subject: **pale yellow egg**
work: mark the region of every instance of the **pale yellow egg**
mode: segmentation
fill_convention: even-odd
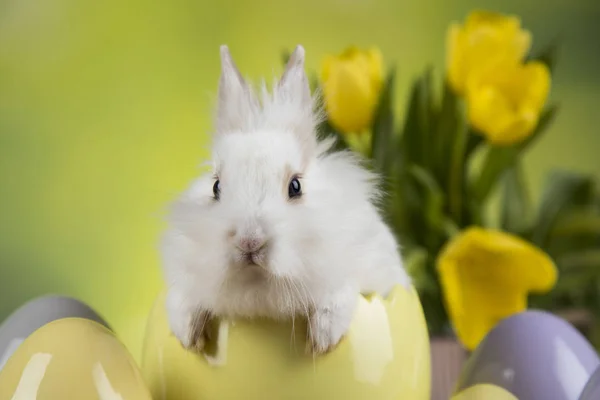
[[[361,297],[351,328],[340,344],[330,354],[314,357],[304,352],[306,341],[306,322],[298,320],[293,322],[256,321],[223,321],[218,324],[216,337],[203,355],[184,350],[168,328],[163,295],[158,298],[150,315],[143,348],[142,373],[155,400],[222,399],[372,399],[430,399],[430,351],[428,334],[423,312],[416,291],[398,286],[386,299],[377,296]]]
[[[133,359],[127,350],[109,329],[98,323],[87,319],[77,318],[63,318],[46,324],[34,332],[15,350],[0,373],[0,400],[59,400],[74,399],[125,400],[151,400],[150,394]]]
[[[519,400],[515,396],[503,388],[490,384],[476,384],[454,395],[450,400],[479,400],[483,399],[488,400]]]

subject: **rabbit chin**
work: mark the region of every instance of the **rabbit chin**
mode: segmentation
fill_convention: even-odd
[[[256,265],[241,267],[237,266],[230,270],[219,294],[219,300],[215,305],[214,313],[222,317],[236,318],[240,317],[251,318],[266,318],[285,319],[296,316],[308,315],[308,310],[311,305],[308,301],[311,297],[304,286],[287,277],[277,276],[267,269]]]
[[[264,284],[269,280],[275,278],[275,276],[269,268],[266,256],[258,255],[251,255],[242,254],[234,256],[235,257],[229,268],[229,277],[226,279],[244,284]]]

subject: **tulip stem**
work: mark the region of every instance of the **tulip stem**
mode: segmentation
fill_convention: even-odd
[[[457,224],[460,224],[461,219],[462,205],[461,201],[463,180],[463,166],[467,140],[467,133],[468,133],[466,121],[462,113],[460,113],[461,117],[458,118],[457,125],[457,130],[451,150],[449,185],[449,204],[450,212]]]
[[[455,236],[459,233],[460,233],[460,228],[450,219],[448,219],[444,221],[443,226],[444,231],[448,238],[449,239],[453,238]]]

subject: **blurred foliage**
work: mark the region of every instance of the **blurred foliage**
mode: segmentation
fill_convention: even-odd
[[[502,204],[499,210],[500,229],[529,241],[549,254],[555,262],[559,272],[559,280],[554,289],[545,295],[531,295],[530,306],[554,311],[577,307],[600,311],[600,197],[593,177],[560,170],[550,172],[539,204],[533,204],[523,172],[523,159],[527,150],[543,136],[559,111],[558,104],[549,104],[542,111],[536,128],[524,141],[506,146],[496,146],[488,142],[483,135],[471,126],[467,118],[465,100],[445,83],[440,94],[436,93],[430,67],[413,84],[403,122],[394,116],[394,88],[395,68],[390,68],[373,118],[370,149],[366,152],[373,168],[382,175],[387,195],[383,204],[383,214],[402,244],[406,266],[420,295],[431,335],[449,333],[451,329],[436,268],[437,255],[450,237],[472,224],[491,228],[493,219],[486,212],[493,193],[499,190]],[[336,136],[339,150],[350,148],[352,135],[339,132],[327,120],[320,126],[320,134]],[[552,72],[555,68],[557,44],[553,44],[538,55],[529,57],[543,62]],[[482,164],[472,168],[477,156]],[[318,89],[319,82],[313,82],[313,88]]]

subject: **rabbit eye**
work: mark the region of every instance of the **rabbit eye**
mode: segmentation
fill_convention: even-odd
[[[219,199],[220,193],[220,181],[218,180],[216,180],[213,186],[213,191],[214,197],[217,201]]]
[[[299,179],[295,177],[290,181],[288,190],[288,194],[290,199],[298,197],[302,195],[302,191],[301,186]]]

